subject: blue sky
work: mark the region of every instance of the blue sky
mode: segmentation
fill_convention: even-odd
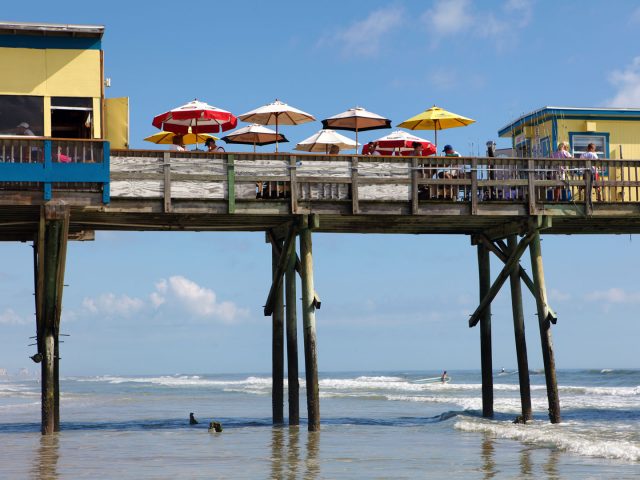
[[[358,104],[393,119],[394,125],[434,104],[477,120],[472,126],[441,132],[438,143],[452,143],[461,154],[483,153],[485,141],[497,138],[497,130],[520,115],[545,105],[640,107],[640,5],[634,1],[401,1],[301,2],[191,2],[187,4],[113,1],[103,4],[69,1],[3,5],[3,20],[104,25],[105,75],[113,80],[106,96],[130,96],[132,148],[150,148],[140,139],[154,132],[152,116],[196,98],[239,114],[278,98],[315,115],[318,121]],[[270,368],[270,321],[261,314],[269,286],[271,254],[262,234],[204,233],[97,233],[96,241],[69,244],[63,319],[63,374],[222,372],[268,372]],[[315,283],[324,303],[317,313],[319,370],[434,370],[479,367],[479,331],[467,329],[466,320],[477,304],[477,254],[465,236],[314,235]],[[559,321],[553,331],[558,368],[638,367],[636,345],[640,330],[636,312],[640,304],[640,238],[627,236],[545,236],[543,244],[547,284]],[[35,352],[28,337],[35,334],[31,245],[7,243],[0,245],[3,262],[0,271],[0,366],[14,371],[23,366],[35,370],[27,356]],[[516,365],[508,288],[494,304],[494,366],[512,368]],[[531,368],[542,367],[534,303],[526,294],[525,313]],[[322,128],[318,122],[282,130],[295,143]],[[386,132],[366,132],[359,139],[365,142]],[[501,267],[493,262],[494,276]]]

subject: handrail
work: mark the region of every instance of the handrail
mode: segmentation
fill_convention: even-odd
[[[0,182],[6,185],[6,182],[18,182],[17,186],[9,183],[11,190],[34,190],[34,185],[42,188],[44,201],[52,200],[54,184],[61,185],[71,184],[74,192],[88,191],[86,184],[99,184],[102,189],[102,200],[105,204],[110,202],[110,143],[103,140],[54,139],[42,137],[14,137],[2,136],[0,140]]]

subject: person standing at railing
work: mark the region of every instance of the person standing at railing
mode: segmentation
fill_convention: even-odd
[[[450,165],[446,165],[447,168],[441,172],[438,176],[441,178],[450,179],[459,178],[460,174],[459,165],[454,168]],[[446,186],[444,189],[445,198],[457,199],[458,195],[458,187],[449,186],[448,190]],[[445,155],[445,157],[462,157],[451,145],[446,145],[442,151]]]
[[[593,182],[599,180],[598,170],[596,165],[592,165],[590,172],[591,177],[591,181],[587,182],[586,194],[585,195],[586,199],[590,201],[591,197],[592,189]],[[594,143],[589,143],[587,146],[587,151],[580,155],[580,159],[593,160],[597,160],[599,159],[596,153],[596,147]],[[596,191],[597,201],[602,201],[600,186],[596,186]]]
[[[558,145],[557,150],[552,154],[552,158],[557,159],[563,159],[572,158],[572,157],[568,150],[569,144],[562,140]],[[565,181],[565,171],[566,167],[563,165],[554,166],[559,170],[553,172],[549,172],[550,179]],[[554,191],[553,200],[558,201],[562,200],[562,193],[564,189],[563,187],[555,187]],[[570,193],[566,191],[564,200],[570,200]]]

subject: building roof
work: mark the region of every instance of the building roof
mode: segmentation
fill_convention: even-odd
[[[576,118],[613,119],[640,119],[640,108],[610,108],[588,107],[575,107],[545,106],[522,116],[503,127],[497,132],[500,137],[505,136],[518,128],[542,121],[550,117]]]
[[[102,38],[104,31],[104,26],[100,25],[82,25],[64,24],[42,23],[12,22],[0,21],[0,35],[26,35],[49,36],[89,37],[93,37]]]

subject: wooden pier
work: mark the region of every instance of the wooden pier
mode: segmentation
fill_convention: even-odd
[[[622,160],[402,157],[180,152],[133,150],[110,151],[107,142],[15,137],[0,139],[0,240],[34,242],[37,351],[33,357],[42,367],[42,432],[47,435],[59,429],[59,365],[58,334],[61,311],[67,240],[93,240],[95,230],[148,231],[264,231],[272,254],[272,285],[265,289],[265,315],[273,317],[273,422],[284,423],[284,349],[286,344],[289,387],[289,424],[299,423],[296,295],[296,275],[301,276],[302,321],[309,430],[320,429],[315,314],[322,304],[313,280],[312,232],[468,235],[478,251],[480,304],[467,323],[471,327],[480,322],[483,416],[493,416],[493,385],[491,355],[491,302],[508,279],[510,283],[522,405],[522,421],[532,417],[522,305],[522,282],[535,297],[542,345],[551,423],[561,421],[551,330],[558,320],[547,299],[540,241],[540,234],[616,234],[640,232],[640,160]],[[488,263],[492,253],[505,265],[492,282]],[[532,278],[519,263],[527,248],[531,254]]]

